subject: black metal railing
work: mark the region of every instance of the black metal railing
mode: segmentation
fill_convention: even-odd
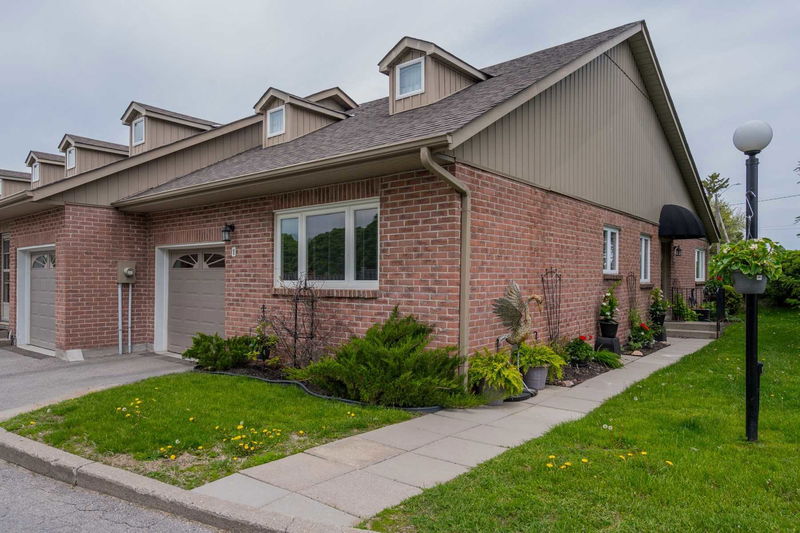
[[[701,317],[701,320],[716,322],[716,332],[718,338],[721,331],[721,325],[725,320],[725,295],[724,291],[721,287],[717,288],[704,287],[700,286],[684,287],[672,285],[670,293],[671,315],[672,321],[681,321],[686,319],[682,316],[679,316],[676,312],[676,308],[681,309],[681,299],[687,308],[696,311],[701,311],[701,314],[706,315],[701,310],[708,310],[707,317]]]

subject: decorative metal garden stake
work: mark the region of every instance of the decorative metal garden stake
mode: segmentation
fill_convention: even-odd
[[[757,156],[772,140],[772,129],[767,123],[760,121],[750,121],[737,128],[733,137],[734,146],[748,156],[746,164],[746,192],[745,196],[746,214],[746,240],[756,239],[758,234],[758,160]],[[760,376],[764,365],[758,361],[758,294],[745,294],[746,318],[745,366],[746,374],[746,435],[748,441],[757,441],[760,395]]]

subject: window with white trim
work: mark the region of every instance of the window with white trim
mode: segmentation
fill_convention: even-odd
[[[605,227],[603,231],[604,242],[603,247],[603,274],[618,274],[619,270],[618,261],[619,239],[619,230],[612,227]]]
[[[37,162],[32,165],[32,174],[31,181],[34,182],[38,182],[40,178],[40,164]]]
[[[134,146],[144,143],[145,139],[145,117],[141,117],[133,121],[132,126],[132,138]]]
[[[706,249],[695,249],[695,282],[704,282],[706,279]]]
[[[349,202],[275,212],[275,286],[290,285],[299,280],[306,279],[321,288],[346,289],[378,289],[378,237],[379,203],[377,199],[367,201]]]
[[[76,164],[76,149],[73,147],[69,147],[66,152],[66,168],[71,169],[75,168]]]
[[[268,110],[267,115],[267,138],[285,133],[285,109],[284,105],[279,107]]]
[[[424,65],[425,57],[423,57],[402,63],[396,66],[395,71],[396,98],[403,98],[419,94],[424,92]]]
[[[650,271],[651,267],[651,237],[646,235],[640,235],[640,282],[645,283],[649,283],[651,280],[651,275]]]

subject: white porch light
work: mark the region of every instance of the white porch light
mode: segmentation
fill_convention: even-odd
[[[733,142],[736,148],[746,154],[753,154],[758,153],[768,146],[772,139],[773,135],[772,129],[768,123],[758,120],[753,120],[743,124],[736,129],[733,136]]]

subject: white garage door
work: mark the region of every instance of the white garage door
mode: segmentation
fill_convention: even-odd
[[[55,291],[56,287],[55,252],[50,251],[32,255],[31,260],[30,293],[30,344],[49,349],[55,349]]]
[[[224,312],[225,262],[224,249],[205,249],[201,250],[183,250],[171,253],[170,262],[168,305],[168,351],[182,353],[190,346],[194,335],[199,332],[210,334],[217,333],[224,334]]]

